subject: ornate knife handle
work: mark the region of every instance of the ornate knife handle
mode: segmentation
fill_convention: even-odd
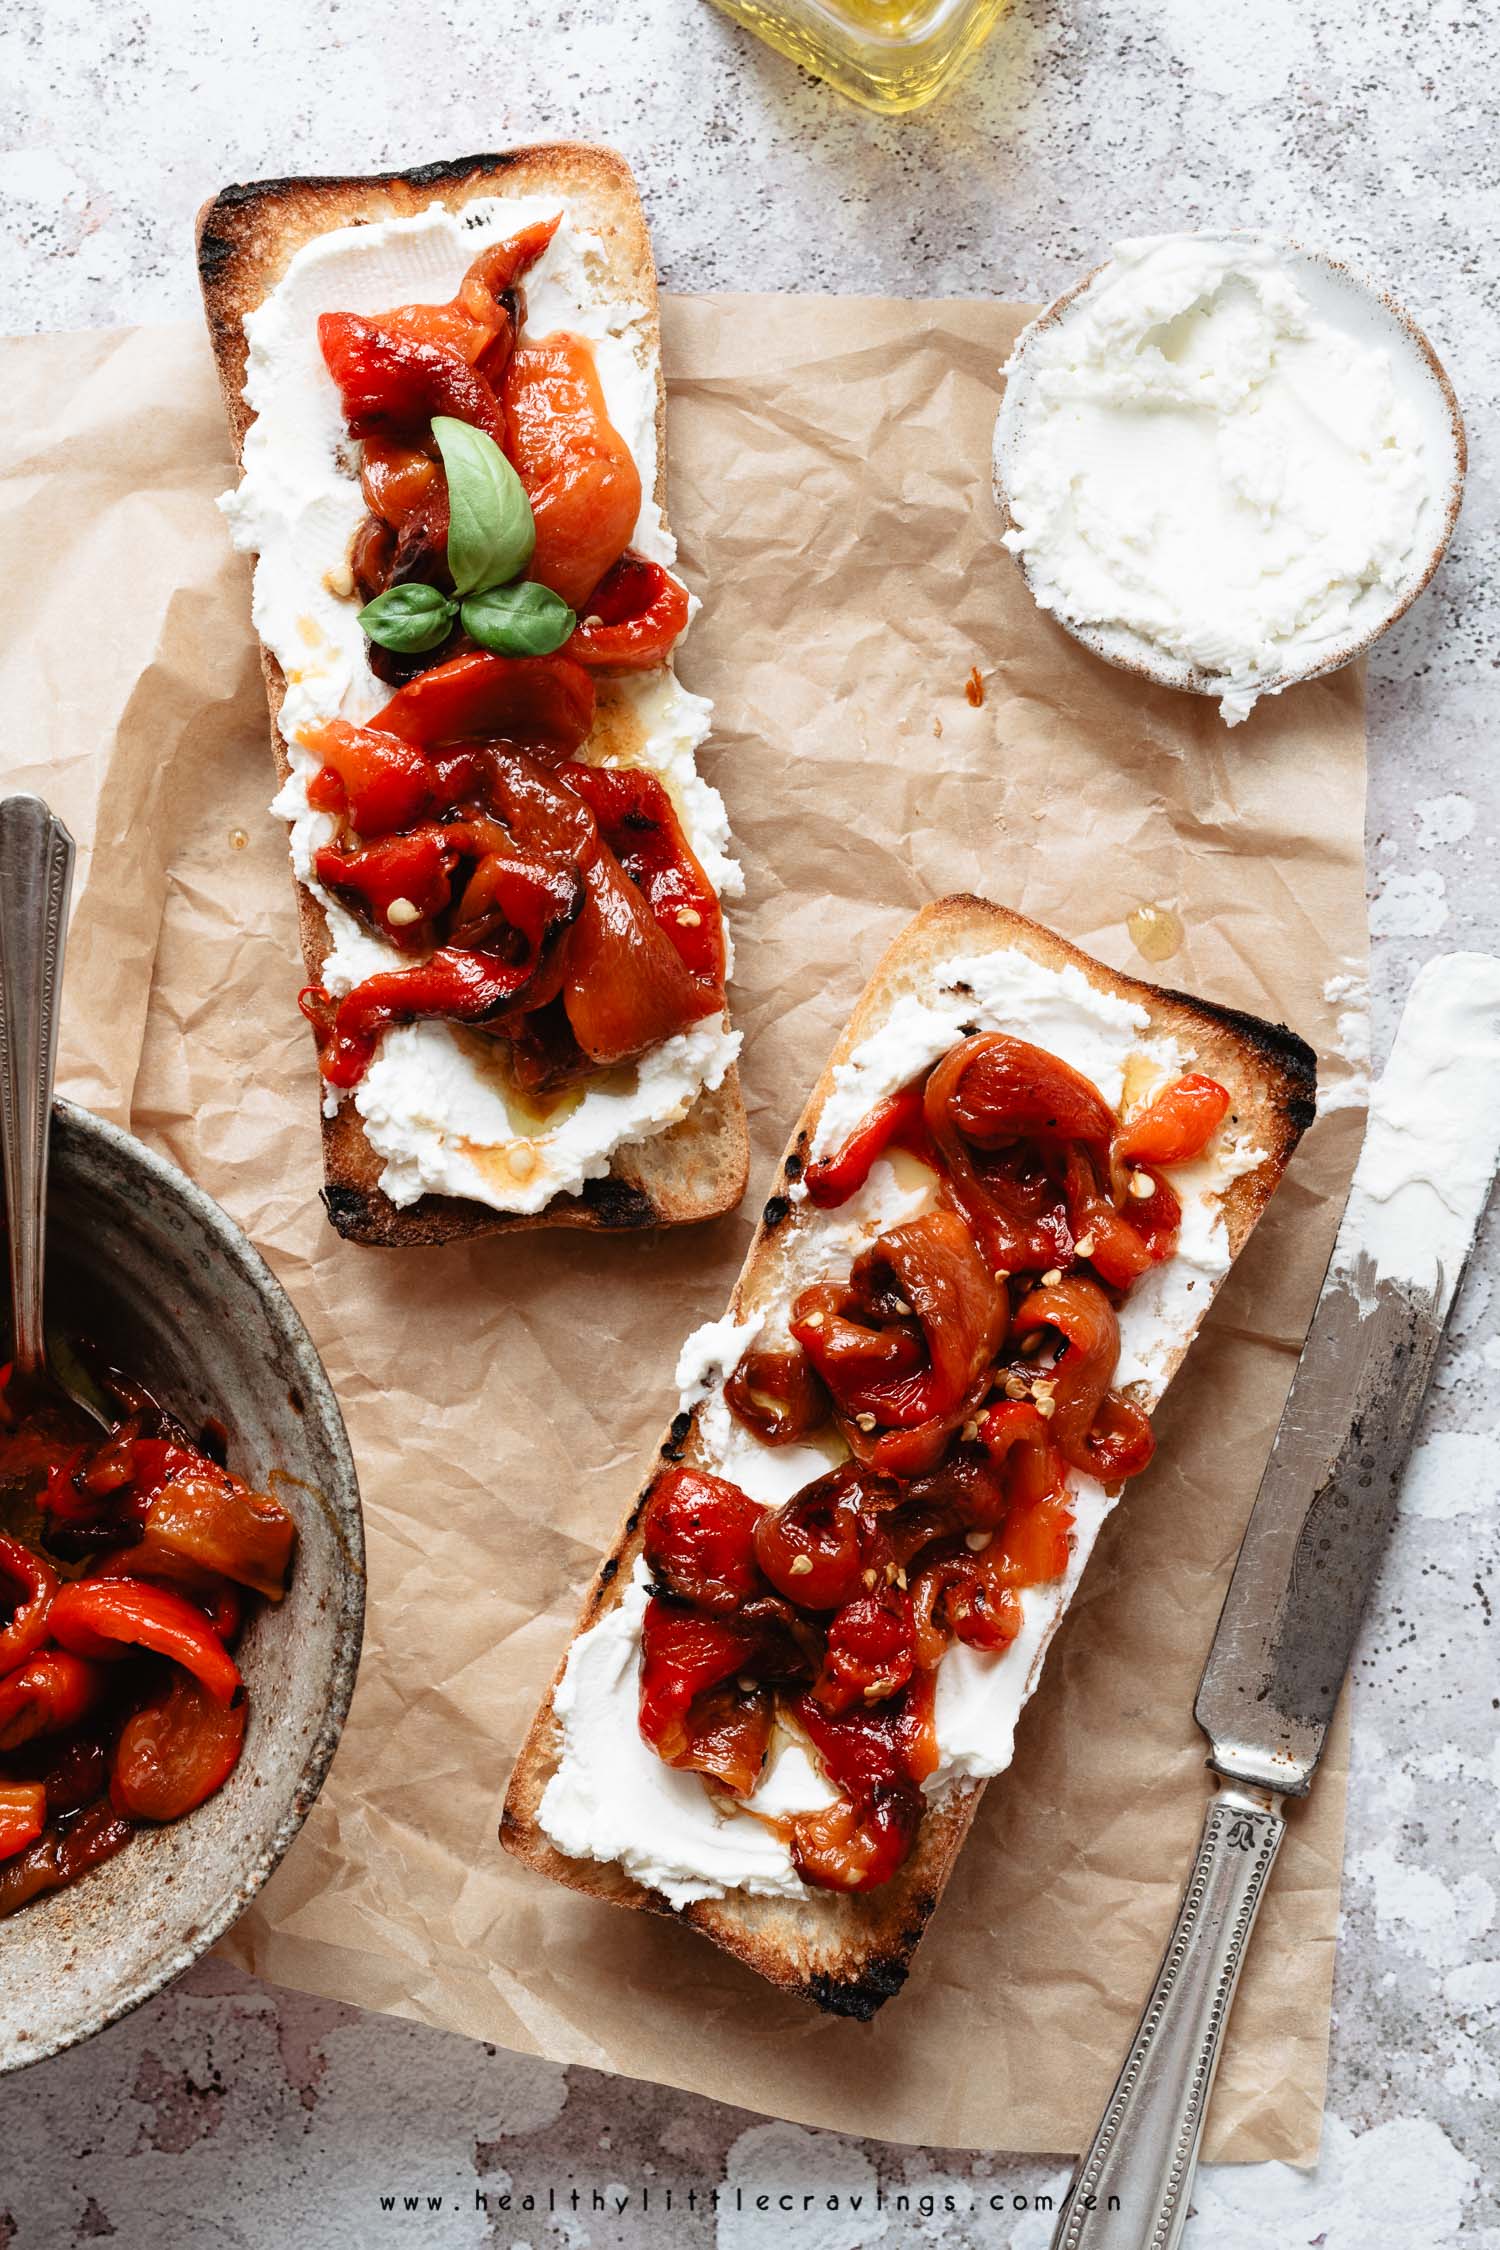
[[[1175,2250],[1182,2232],[1219,2050],[1253,1924],[1284,1830],[1279,1797],[1225,1783],[1209,1806],[1195,1864],[1156,1982],[1093,2142],[1079,2162],[1053,2240],[1053,2250]]]
[[[42,1313],[45,1212],[51,1107],[66,926],[74,858],[74,843],[64,824],[35,796],[17,795],[0,800],[0,1118],[14,1326],[13,1350],[21,1369],[34,1372],[44,1364]]]

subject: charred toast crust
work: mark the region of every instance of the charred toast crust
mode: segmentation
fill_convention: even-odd
[[[1194,1000],[1192,995],[1166,988],[1162,997],[1212,1019],[1259,1057],[1268,1070],[1279,1071],[1284,1081],[1283,1117],[1298,1139],[1312,1123],[1316,1114],[1316,1055],[1311,1046],[1290,1028],[1220,1004]]]
[[[641,1230],[657,1223],[657,1211],[645,1193],[610,1175],[587,1183],[579,1197],[566,1199],[569,1207],[593,1215],[600,1227],[609,1231]],[[384,1197],[346,1186],[330,1184],[319,1193],[329,1221],[343,1238],[368,1244],[380,1238]],[[403,1234],[403,1243],[431,1245],[471,1231],[466,1222],[471,1207],[460,1200],[435,1197],[422,1198],[417,1225]],[[553,1225],[560,1223],[557,1213],[532,1223]]]
[[[552,1702],[567,1662],[566,1648],[513,1771],[499,1836],[506,1851],[554,1880],[617,1905],[636,1907],[686,1921],[773,1984],[829,2012],[866,2022],[900,1989],[974,1817],[984,1784],[962,1782],[926,1813],[910,1860],[882,1890],[865,1894],[810,1893],[806,1901],[758,1898],[741,1893],[676,1909],[614,1864],[572,1860],[554,1849],[538,1824],[539,1801],[556,1765],[561,1737]],[[930,904],[901,932],[879,961],[789,1141],[776,1181],[778,1190],[798,1180],[834,1070],[903,990],[931,986],[934,967],[955,954],[1017,945],[1051,967],[1077,966],[1098,986],[1149,1009],[1155,1030],[1175,1031],[1200,1063],[1223,1077],[1264,1161],[1232,1183],[1222,1201],[1231,1248],[1237,1256],[1312,1116],[1316,1060],[1307,1044],[1284,1026],[1114,972],[1024,917],[964,894]],[[616,1543],[592,1579],[575,1632],[584,1630],[617,1600],[640,1552],[644,1504],[661,1462],[678,1462],[692,1451],[697,1415],[680,1412],[670,1424]],[[752,1301],[767,1249],[784,1224],[790,1200],[778,1191],[769,1199],[730,1300],[731,1311]]]
[[[656,311],[656,278],[644,215],[628,164],[612,149],[559,141],[365,176],[326,175],[229,185],[202,208],[196,225],[199,274],[221,390],[238,457],[252,416],[243,396],[247,359],[243,319],[274,287],[302,244],[334,228],[420,212],[438,200],[453,210],[480,196],[508,191],[565,194],[579,206],[619,272],[622,293]],[[378,1186],[383,1168],[351,1103],[322,1121],[326,1211],[342,1238],[372,1247],[425,1246],[482,1235],[564,1227],[610,1232],[693,1222],[721,1215],[740,1203],[748,1174],[748,1134],[737,1072],[732,1066],[718,1091],[700,1096],[685,1120],[665,1133],[617,1151],[607,1174],[531,1215],[506,1214],[466,1199],[429,1195],[406,1207],[395,1206]],[[315,898],[297,885],[301,948],[308,982],[317,982],[329,947],[325,917]],[[261,650],[277,773],[283,782],[289,769],[277,725],[286,680],[270,651]],[[665,505],[665,412],[658,374],[656,499]]]

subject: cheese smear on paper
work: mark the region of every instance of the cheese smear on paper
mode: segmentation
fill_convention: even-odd
[[[644,1744],[638,1729],[640,1630],[650,1577],[641,1563],[622,1602],[575,1641],[554,1704],[562,1731],[562,1754],[539,1807],[538,1822],[557,1848],[572,1857],[615,1862],[677,1906],[735,1891],[790,1897],[807,1895],[787,1847],[765,1816],[820,1809],[834,1796],[807,1744],[781,1736],[746,1807],[724,1809],[692,1774],[674,1772]],[[811,1146],[814,1158],[834,1151],[875,1105],[944,1055],[970,1029],[1004,1031],[1045,1049],[1090,1078],[1112,1109],[1121,1106],[1128,1076],[1134,1100],[1146,1100],[1194,1063],[1172,1037],[1152,1033],[1145,1008],[1096,989],[1078,969],[1044,966],[1017,948],[951,959],[935,973],[930,996],[905,995],[837,1070]],[[750,1342],[785,1342],[792,1299],[812,1281],[841,1277],[878,1236],[928,1207],[933,1174],[899,1158],[877,1160],[863,1189],[826,1213],[803,1202],[781,1232],[781,1269],[745,1319],[729,1314],[687,1338],[676,1370],[682,1411],[697,1411],[695,1460],[766,1506],[780,1505],[846,1456],[831,1431],[804,1443],[768,1447],[730,1412],[723,1387]],[[1097,1480],[1070,1470],[1074,1526],[1068,1571],[1057,1581],[1023,1590],[1020,1635],[999,1655],[951,1645],[939,1666],[935,1718],[940,1764],[925,1786],[934,1802],[1006,1769],[1021,1712],[1038,1682],[1046,1649],[1115,1500]],[[1150,1409],[1159,1398],[1232,1260],[1221,1204],[1230,1183],[1266,1160],[1225,1123],[1200,1159],[1169,1169],[1183,1212],[1178,1253],[1132,1288],[1120,1311],[1121,1356],[1115,1379]]]
[[[335,834],[334,819],[309,807],[306,788],[322,763],[297,740],[298,728],[335,716],[367,722],[392,693],[372,674],[348,583],[348,547],[366,512],[337,390],[317,349],[317,317],[333,310],[373,316],[404,303],[447,301],[483,247],[562,210],[562,225],[526,280],[528,336],[566,329],[590,340],[611,420],[634,454],[645,496],[631,544],[648,558],[671,565],[676,551],[655,503],[657,368],[646,307],[610,298],[602,245],[573,222],[564,199],[519,195],[478,200],[455,214],[437,204],[416,216],[333,230],[302,247],[274,291],[244,320],[249,353],[245,398],[256,416],[244,440],[242,484],[221,501],[236,547],[256,553],[253,623],[287,677],[280,723],[292,771],[273,808],[289,822],[293,868],[326,913],[332,946],[322,977],[332,995],[409,960],[340,905],[314,879],[314,853]],[[352,1098],[383,1169],[380,1186],[398,1207],[438,1192],[524,1215],[606,1173],[614,1150],[657,1134],[684,1118],[701,1092],[719,1087],[738,1051],[739,1035],[713,1019],[692,1026],[542,1115],[516,1099],[490,1041],[437,1021],[391,1029]],[[603,763],[639,762],[664,778],[691,847],[722,898],[742,890],[721,798],[696,772],[695,751],[709,733],[710,707],[664,668],[600,685]]]

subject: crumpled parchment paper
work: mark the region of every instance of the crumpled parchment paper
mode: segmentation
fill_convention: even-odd
[[[236,1960],[268,1978],[548,2056],[671,2083],[804,2122],[922,2143],[1068,2151],[1091,2129],[1148,1986],[1188,1865],[1208,1787],[1190,1702],[1323,1265],[1357,1136],[1349,1113],[1316,1127],[1161,1412],[1159,1460],[1116,1513],[903,1994],[869,2027],[828,2020],[775,1995],[685,1931],[556,1890],[501,1855],[495,1825],[512,1754],[666,1416],[681,1336],[721,1308],[782,1138],[882,944],[925,899],[967,888],[1013,905],[1125,968],[1284,1020],[1332,1053],[1325,978],[1360,963],[1364,948],[1362,684],[1354,674],[1299,689],[1226,734],[1211,703],[1149,689],[1089,657],[1033,608],[996,536],[987,467],[1000,364],[1023,315],[999,304],[719,297],[666,306],[672,513],[704,609],[682,652],[681,674],[718,707],[704,768],[726,796],[749,884],[733,918],[755,1168],[745,1212],[707,1228],[618,1240],[531,1236],[422,1253],[343,1245],[322,1218],[314,1051],[293,1003],[300,976],[282,827],[264,810],[273,785],[247,581],[211,502],[232,474],[206,342],[195,327],[7,341],[0,479],[2,782],[46,793],[82,847],[67,990],[66,1090],[169,1153],[237,1216],[285,1281],[321,1348],[348,1417],[369,1520],[370,1608],[361,1684],[328,1786],[290,1857],[228,1941]],[[1208,2136],[1212,2156],[1310,2160],[1318,2139],[1338,1890],[1345,1743],[1338,1729],[1313,1797],[1294,1814],[1234,2018]],[[1173,905],[1186,937],[1166,964],[1142,963],[1125,919],[1143,901]]]

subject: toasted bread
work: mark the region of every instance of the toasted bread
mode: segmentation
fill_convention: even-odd
[[[926,907],[881,958],[797,1126],[730,1301],[736,1318],[755,1312],[770,1294],[786,1230],[818,1221],[810,1204],[796,1205],[785,1192],[800,1176],[837,1066],[882,1025],[901,996],[932,994],[942,966],[957,956],[1017,948],[1049,968],[1077,967],[1096,988],[1147,1009],[1151,1033],[1168,1034],[1230,1093],[1233,1126],[1264,1158],[1229,1184],[1220,1202],[1232,1256],[1238,1255],[1313,1115],[1315,1068],[1311,1049],[1285,1028],[1111,971],[1034,923],[980,899],[959,896]],[[983,1782],[958,1783],[924,1815],[913,1854],[895,1877],[880,1889],[849,1895],[809,1889],[804,1899],[752,1896],[739,1891],[684,1906],[679,1915],[773,1983],[838,2014],[867,2020],[899,1988],[975,1814]],[[561,1883],[611,1902],[668,1914],[679,1911],[616,1865],[567,1857],[553,1847],[537,1821],[541,1798],[557,1766],[562,1733],[552,1703],[568,1659],[566,1652],[514,1768],[502,1816],[501,1842],[512,1854]],[[640,1554],[643,1504],[661,1462],[694,1461],[698,1409],[674,1419],[637,1502],[589,1591],[577,1629],[583,1631],[619,1602]],[[1187,1349],[1186,1340],[1169,1363],[1151,1405]],[[1034,1685],[1046,1642],[1028,1675]]]
[[[275,287],[302,246],[333,229],[419,213],[437,203],[456,211],[476,199],[502,194],[558,194],[581,226],[600,239],[621,300],[645,306],[657,352],[657,501],[665,513],[665,411],[660,366],[656,276],[644,214],[628,165],[611,149],[557,142],[369,177],[275,180],[228,187],[201,210],[197,226],[198,264],[208,323],[237,458],[253,417],[243,395],[248,361],[244,320]],[[717,1091],[702,1093],[686,1117],[663,1133],[616,1150],[608,1173],[532,1215],[505,1214],[480,1203],[432,1194],[400,1209],[379,1188],[383,1166],[352,1103],[323,1118],[324,1200],[331,1222],[346,1239],[379,1246],[426,1245],[466,1236],[561,1226],[615,1231],[704,1220],[733,1209],[743,1195],[748,1171],[748,1135],[737,1073],[732,1067]],[[331,941],[319,900],[297,885],[301,943],[308,980],[316,984]],[[283,782],[289,766],[277,723],[287,683],[275,657],[262,647],[273,753]]]

